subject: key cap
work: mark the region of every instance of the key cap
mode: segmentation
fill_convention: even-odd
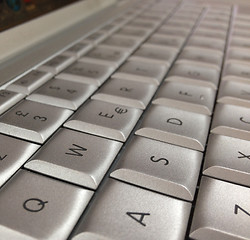
[[[117,31],[116,34],[121,35],[133,37],[141,39],[145,39],[148,35],[149,37],[150,31],[144,28],[132,27],[128,27],[124,26],[126,27],[121,28],[121,30]]]
[[[141,41],[137,38],[134,38],[126,36],[120,36],[115,34],[108,38],[104,41],[102,43],[100,46],[108,46],[123,49],[131,53],[134,50],[139,46],[140,42]]]
[[[58,181],[33,173],[21,169],[1,190],[0,199],[0,215],[5,217],[0,218],[0,225],[1,237],[4,239],[30,239],[66,240],[88,203],[93,193],[92,191],[84,189]]]
[[[92,99],[99,100],[107,102],[120,104],[125,106],[137,108],[141,109],[145,109],[155,92],[157,88],[157,86],[152,84],[145,84],[147,83],[142,84],[139,82],[110,78],[112,79],[108,80],[106,84],[102,86],[100,90],[92,96]]]
[[[142,239],[147,240],[158,239],[156,240],[175,239],[184,239],[188,221],[191,205],[190,203],[175,199],[132,186],[110,179],[100,193],[99,198],[96,198],[86,218],[81,220],[80,225],[72,240],[109,239],[129,240],[128,239],[138,240]],[[105,215],[103,211],[105,208]]]
[[[81,83],[93,84],[94,85],[99,86],[111,75],[114,70],[114,68],[110,66],[106,66],[99,64],[80,61],[73,64],[62,72],[62,73],[57,76],[57,78],[62,79],[68,80]]]
[[[13,138],[0,134],[0,187],[26,162],[35,152],[39,147],[39,145],[34,144],[23,141]]]
[[[214,39],[220,39],[224,40],[226,39],[226,35],[227,33],[228,32],[219,30],[206,28],[199,27],[195,32],[193,36],[210,37]]]
[[[166,66],[158,64],[140,62],[136,61],[126,61],[122,67],[111,77],[115,78],[119,78],[123,79],[136,81],[153,84],[158,85],[159,85],[165,75],[167,71],[167,70]]]
[[[239,37],[233,36],[230,42],[230,46],[235,47],[243,48],[247,48],[249,51],[250,46],[249,42],[250,38],[243,37]]]
[[[180,49],[183,44],[185,40],[185,38],[176,36],[168,35],[169,36],[165,35],[155,34],[153,36],[149,38],[149,40],[145,43],[150,44],[165,47],[171,47],[176,48],[176,50]]]
[[[203,114],[210,115],[212,114],[215,96],[216,92],[211,88],[182,83],[176,82],[171,82],[165,81],[157,93],[154,100],[153,99],[153,104],[159,104],[159,105],[172,107]]]
[[[42,143],[63,123],[72,113],[72,111],[65,109],[60,108],[30,101],[25,100],[20,103],[11,109],[0,117],[0,132],[9,135],[28,140],[38,143]]]
[[[189,30],[188,29],[184,27],[168,26],[167,26],[164,25],[160,27],[159,30],[156,31],[157,34],[166,35],[172,35],[176,36],[187,37],[189,33]]]
[[[135,137],[126,149],[114,170],[112,172],[110,176],[120,180],[165,194],[174,196],[185,200],[192,201],[193,199],[199,174],[202,157],[202,153],[188,149],[140,137]]]
[[[220,70],[223,56],[224,55],[220,52],[221,51],[204,49],[196,47],[188,47],[184,48],[180,55],[177,61],[186,60],[192,61],[205,63],[207,64],[211,64],[218,67]]]
[[[117,67],[128,57],[129,53],[125,51],[111,48],[109,47],[99,46],[95,48],[83,57],[80,61],[82,60],[86,62],[102,64],[106,65],[110,65],[114,67]]]
[[[27,163],[25,164],[25,168],[67,181],[93,189],[97,188],[100,182],[116,156],[122,145],[120,142],[105,139],[86,134],[65,129],[61,129],[34,157]]]
[[[194,113],[172,108],[155,105],[153,107],[152,105],[144,118],[140,127],[136,132],[136,135],[138,135],[173,144],[193,149],[195,150],[204,151],[210,121],[210,117],[206,116],[206,115]],[[196,130],[199,129],[199,131]]]
[[[80,42],[79,42],[74,45],[66,50],[64,53],[65,54],[73,56],[76,58],[79,58],[87,52],[92,48],[92,45],[87,42],[82,41]]]
[[[218,85],[219,77],[219,71],[217,68],[211,67],[213,66],[209,67],[207,65],[190,63],[186,62],[179,62],[175,64],[171,70],[168,75],[167,81],[176,81],[186,83],[196,84],[197,85],[206,87],[210,87],[216,90]]]
[[[53,74],[49,72],[44,72],[37,70],[32,70],[31,72],[25,75],[13,83],[8,86],[7,89],[8,90],[21,93],[27,95],[28,95],[32,92],[38,88],[50,79],[52,78]]]
[[[130,27],[137,27],[143,29],[145,29],[153,31],[159,24],[160,23],[149,21],[143,21],[138,19],[134,19],[134,20],[128,23],[127,26]]]
[[[250,76],[250,72],[249,67],[250,67],[249,63],[244,63],[231,60],[232,61],[227,61],[227,63],[225,66],[224,72],[222,80],[224,81],[225,80],[237,79],[242,80],[247,80],[249,81]]]
[[[20,93],[16,93],[8,90],[0,90],[0,114],[1,114],[17,103],[25,97],[25,95]]]
[[[200,239],[209,240],[212,238],[213,240],[232,239],[249,239],[250,237],[249,227],[250,221],[250,207],[249,203],[250,193],[250,189],[248,188],[221,181],[205,177],[203,177],[199,192],[190,233],[190,237],[193,239]]]
[[[250,140],[250,113],[249,108],[225,104],[217,104],[215,110],[214,116],[212,124],[211,131],[213,133],[229,136],[247,140]]]
[[[229,104],[238,105],[244,107],[250,107],[250,82],[227,81],[224,81],[221,83],[220,90],[218,95],[218,99],[217,101],[221,103],[225,103]]]
[[[227,59],[230,60],[235,60],[242,61],[244,65],[245,62],[246,63],[250,61],[250,50],[248,50],[244,48],[242,48],[230,47],[230,48],[227,55]]]
[[[121,105],[108,103],[95,100],[91,100],[78,110],[69,121],[64,124],[64,126],[73,129],[108,138],[124,142],[127,138],[137,122],[142,112],[141,110],[127,107]]]
[[[250,142],[243,140],[229,137],[220,135],[211,134],[209,139],[203,172],[203,174],[220,179],[248,186],[250,186],[250,151],[249,153],[250,146]]]
[[[218,39],[211,38],[198,36],[191,36],[187,44],[187,46],[198,47],[206,48],[214,50],[218,50],[224,53],[225,41]]]
[[[59,107],[68,109],[75,110],[84,102],[86,101],[97,88],[96,86],[92,85],[75,82],[72,82],[67,80],[57,79],[53,79],[25,99]]]
[[[96,45],[103,41],[103,40],[107,38],[107,34],[106,33],[101,31],[96,31],[98,32],[95,32],[91,34],[85,38],[84,37],[84,41],[88,42],[93,45]]]
[[[52,74],[56,74],[60,72],[71,64],[75,61],[74,57],[72,57],[61,54],[53,58],[39,67],[38,66],[38,70],[47,72],[51,72]]]
[[[130,57],[130,60],[135,61],[143,62],[147,63],[163,64],[167,66],[168,67],[170,66],[177,55],[177,50],[173,48],[168,48],[167,50],[165,46],[164,48],[158,46],[154,46],[145,44]]]
[[[110,35],[117,31],[119,28],[119,26],[112,23],[110,23],[106,25],[100,29],[101,31],[106,33],[106,34]]]

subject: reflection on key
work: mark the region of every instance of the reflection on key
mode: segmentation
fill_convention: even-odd
[[[118,78],[137,81],[149,83],[157,85],[159,85],[166,73],[167,69],[167,67],[163,65],[157,64],[140,62],[136,61],[127,61],[113,76],[114,78]]]
[[[95,100],[92,100],[88,102],[77,111],[69,121],[64,124],[64,126],[73,129],[108,138],[124,142],[127,138],[137,122],[142,112],[141,110],[120,105],[116,104],[113,104]]]
[[[93,189],[96,189],[106,172],[110,166],[122,145],[120,142],[104,139],[102,138],[65,129],[61,129],[34,157],[27,163],[25,165],[26,168],[51,176],[80,185]]]
[[[204,151],[205,146],[207,137],[208,130],[210,122],[210,117],[204,115],[172,108],[155,105],[150,107],[145,117],[144,118],[140,127],[136,132],[136,134],[142,136],[169,143],[201,151]],[[196,130],[199,129],[199,131]]]
[[[18,93],[7,90],[0,90],[0,114],[1,114],[7,110],[12,106],[19,102],[19,101],[25,97],[25,95],[21,93]]]
[[[69,80],[81,83],[86,83],[95,85],[100,86],[111,74],[114,70],[114,68],[110,66],[106,66],[94,63],[90,63],[81,61],[82,62],[76,62],[66,69],[60,74],[56,77],[62,79]]]
[[[205,161],[203,170],[203,174],[220,179],[248,186],[250,187],[250,142],[245,140],[219,135],[210,134]]]
[[[250,195],[250,189],[245,187],[209,178],[203,176],[194,214],[189,237],[195,239],[211,240],[211,236],[213,240],[230,239],[250,239],[250,233],[249,229],[250,219],[250,207],[249,203]]]
[[[183,201],[158,194],[111,179],[109,179],[104,186],[88,212],[87,216],[79,222],[79,226],[72,239],[73,240],[102,240],[113,239],[126,240],[130,239],[137,240],[150,240],[155,239],[159,240],[174,239],[184,239],[185,235],[191,207],[190,203]]]
[[[2,239],[25,239],[29,240],[33,239],[62,240],[66,240],[74,227],[93,194],[92,191],[71,185],[37,174],[29,172],[21,169],[0,191],[0,215],[5,217],[0,217],[0,230]]]
[[[145,109],[154,94],[156,90],[157,86],[153,84],[145,84],[147,83],[141,84],[140,82],[123,80],[124,79],[118,79],[112,78],[108,80],[106,84],[102,86],[100,90],[95,94],[92,96],[92,100],[93,99],[114,103],[120,104],[125,106],[137,108],[141,109]]]
[[[43,143],[50,135],[60,127],[63,123],[73,112],[70,110],[65,109],[25,100],[20,103],[1,116],[0,121],[0,132],[9,135],[39,143]]]
[[[8,90],[17,92],[28,95],[29,94],[42,85],[50,79],[52,78],[53,74],[49,72],[44,72],[36,70],[32,70],[32,71],[22,77],[7,87]]]
[[[214,133],[238,138],[248,140],[249,142],[250,138],[250,112],[249,108],[231,105],[225,104],[217,104],[216,107],[212,124],[211,128],[211,132]]]
[[[158,92],[154,100],[153,99],[153,104],[157,104],[165,106],[173,107],[189,111],[193,111],[197,113],[203,113],[201,114],[211,115],[212,113],[214,103],[215,93],[216,93],[214,89],[208,87],[204,87],[195,85],[176,82],[170,82],[166,81],[161,87]]]
[[[130,144],[126,149],[114,170],[110,176],[115,178],[159,192],[187,200],[192,201],[193,199],[199,174],[202,157],[202,153],[188,149],[152,140],[140,137],[134,137]]]
[[[203,64],[199,64],[184,62],[177,62],[173,67],[168,75],[168,81],[177,81],[185,83],[189,83],[196,84],[201,86],[210,87],[216,90],[218,85],[219,79],[219,71],[217,67],[208,66]]]
[[[20,140],[7,136],[0,134],[0,187],[26,162],[34,153],[39,147],[39,145]]]
[[[96,90],[97,86],[82,83],[74,82],[66,80],[58,79],[53,79],[26,98],[30,100],[47,104],[64,108],[67,108],[72,110],[76,110],[83,102],[87,100],[92,93]]]

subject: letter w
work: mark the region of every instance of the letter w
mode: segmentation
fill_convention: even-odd
[[[83,154],[79,151],[87,151],[87,149],[75,144],[71,144],[77,148],[70,148],[68,149],[72,152],[66,152],[65,154],[77,156],[83,156]]]

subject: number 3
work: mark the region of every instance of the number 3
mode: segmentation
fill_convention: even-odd
[[[46,117],[36,116],[35,115],[33,119],[35,120],[46,121],[48,119]]]

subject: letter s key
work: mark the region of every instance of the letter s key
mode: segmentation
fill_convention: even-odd
[[[169,163],[169,161],[165,158],[154,159],[155,157],[156,156],[151,156],[150,159],[152,162],[156,162],[165,161],[164,165],[168,165]]]

